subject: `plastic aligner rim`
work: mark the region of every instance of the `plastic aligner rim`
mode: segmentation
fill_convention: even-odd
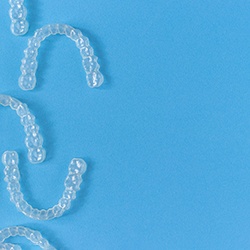
[[[13,250],[17,250],[22,248],[18,245],[8,243],[4,243],[5,240],[11,237],[19,236],[24,237],[30,241],[35,245],[40,246],[41,249],[50,250],[57,250],[43,237],[39,231],[36,231],[26,227],[20,226],[13,226],[15,227],[10,227],[0,230],[0,249],[6,250],[8,249],[12,249],[13,246]]]
[[[22,74],[19,79],[19,85],[21,89],[26,90],[31,90],[35,88],[36,84],[36,73],[38,64],[37,60],[38,50],[41,45],[41,42],[51,35],[65,35],[75,42],[77,47],[80,49],[80,53],[82,57],[82,61],[83,67],[86,73],[86,77],[89,87],[93,88],[101,86],[104,80],[103,76],[99,70],[100,66],[97,61],[98,59],[94,54],[94,50],[89,44],[89,39],[83,35],[81,31],[70,26],[65,24],[51,24],[43,27],[37,30],[36,31],[33,37],[29,39],[28,46],[24,52],[25,56],[22,61],[22,64],[20,68]]]
[[[33,219],[40,220],[50,220],[63,215],[65,211],[69,210],[72,202],[76,197],[76,193],[80,190],[80,186],[82,182],[82,175],[86,172],[87,166],[84,160],[77,158],[73,158],[69,166],[69,172],[66,178],[64,183],[65,189],[63,193],[62,197],[57,204],[53,207],[46,210],[44,209],[39,210],[34,208],[24,200],[23,195],[21,191],[20,181],[20,174],[18,166],[18,154],[14,151],[6,151],[2,157],[2,161],[5,166],[4,172],[5,176],[5,180],[8,184],[7,188],[10,194],[10,199],[16,206],[18,210],[28,217]],[[6,158],[10,158],[11,155],[12,160],[6,163]]]

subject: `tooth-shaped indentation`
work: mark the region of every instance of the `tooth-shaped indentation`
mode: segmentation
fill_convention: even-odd
[[[26,34],[28,30],[29,26],[29,25],[26,19],[27,15],[27,10],[25,6],[24,5],[24,0],[9,0],[10,7],[9,14],[11,21],[11,30],[14,35],[19,36]]]
[[[46,156],[46,152],[43,147],[43,138],[40,134],[39,132],[39,128],[35,123],[35,118],[31,113],[27,105],[23,103],[18,100],[7,95],[4,95],[0,94],[0,105],[5,106],[10,106],[12,110],[15,110],[17,114],[20,118],[21,123],[24,127],[24,130],[26,134],[25,143],[26,146],[28,150],[28,158],[31,163],[34,164],[40,163],[44,161]]]
[[[20,68],[21,72],[21,75],[19,79],[19,85],[21,89],[26,90],[31,90],[35,88],[36,84],[36,73],[38,64],[37,61],[38,50],[41,45],[41,42],[49,36],[54,35],[64,35],[68,37],[73,41],[74,41],[81,54],[83,67],[86,73],[86,77],[88,85],[93,88],[101,86],[104,80],[103,76],[100,71],[100,66],[98,63],[98,58],[94,55],[94,51],[89,43],[89,39],[83,35],[81,31],[72,27],[68,25],[62,24],[51,24],[43,27],[37,30],[36,31],[33,37],[29,39],[28,44],[28,48],[24,52],[25,57],[22,61],[22,64]]]

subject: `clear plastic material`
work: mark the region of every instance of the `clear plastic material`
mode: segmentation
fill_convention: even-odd
[[[18,245],[9,243],[4,243],[7,238],[19,236],[24,237],[30,241],[35,245],[39,246],[41,249],[50,250],[57,250],[44,238],[43,237],[40,232],[21,226],[15,226],[13,227],[9,227],[4,229],[0,231],[0,250],[19,250],[23,249]]]
[[[17,114],[20,118],[21,124],[23,125],[25,133],[26,133],[25,144],[28,150],[28,157],[29,161],[33,164],[37,164],[42,162],[45,160],[46,156],[46,152],[44,148],[43,147],[43,138],[40,134],[39,131],[39,127],[35,122],[35,118],[31,113],[27,105],[12,97],[7,95],[4,95],[0,94],[0,105],[4,106],[8,106],[13,110],[15,110]]]
[[[24,0],[9,0],[9,1],[10,6],[9,15],[11,19],[11,30],[14,35],[19,36],[26,34],[29,28],[29,25],[26,19],[27,14],[27,10],[25,6],[24,5]]]
[[[5,174],[5,180],[8,184],[7,188],[10,194],[10,199],[16,206],[18,210],[28,217],[38,220],[49,220],[58,217],[62,216],[66,210],[70,209],[71,203],[76,197],[76,192],[80,190],[80,186],[82,182],[82,175],[86,172],[87,166],[84,160],[75,158],[71,162],[69,166],[69,172],[66,178],[64,183],[65,189],[63,193],[62,197],[57,204],[53,207],[46,210],[44,209],[39,210],[34,208],[25,201],[23,195],[21,191],[20,182],[20,174],[18,166],[18,154],[14,151],[6,151],[2,157],[2,161],[5,166],[4,172]]]
[[[32,38],[29,39],[28,44],[28,48],[24,52],[25,56],[22,61],[22,64],[20,69],[22,74],[19,79],[19,86],[24,90],[31,90],[35,88],[36,84],[36,73],[38,65],[37,59],[38,51],[42,41],[48,37],[55,34],[65,35],[69,38],[74,41],[76,45],[79,49],[82,57],[82,64],[84,69],[86,73],[86,77],[88,85],[93,88],[98,87],[102,84],[104,80],[103,75],[99,72],[100,67],[97,61],[98,58],[94,55],[94,51],[89,43],[89,39],[83,35],[81,31],[72,27],[68,25],[62,24],[51,24],[43,27],[37,30]]]

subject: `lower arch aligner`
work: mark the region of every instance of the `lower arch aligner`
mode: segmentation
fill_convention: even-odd
[[[68,174],[64,182],[65,189],[62,195],[62,197],[56,205],[51,208],[47,209],[38,209],[34,208],[29,204],[25,201],[24,196],[21,190],[20,181],[20,173],[18,165],[19,161],[18,154],[14,151],[6,151],[2,157],[2,162],[5,167],[4,172],[5,176],[5,180],[7,183],[7,189],[10,194],[10,200],[14,203],[18,210],[28,217],[37,220],[50,220],[63,215],[65,211],[69,210],[71,206],[71,202],[76,198],[76,193],[80,190],[80,186],[82,182],[82,175],[87,171],[87,166],[84,160],[79,158],[75,158],[71,160],[68,170]]]

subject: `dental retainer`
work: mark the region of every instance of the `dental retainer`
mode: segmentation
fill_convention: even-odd
[[[62,197],[56,205],[46,210],[41,208],[41,210],[34,208],[29,204],[24,199],[23,193],[21,192],[20,181],[20,174],[18,164],[18,154],[14,151],[6,151],[2,157],[2,161],[5,166],[4,172],[5,176],[5,180],[7,183],[7,189],[10,194],[10,199],[15,205],[18,211],[22,212],[26,216],[36,220],[50,220],[63,215],[65,211],[70,209],[72,200],[76,199],[76,192],[80,190],[80,186],[82,182],[82,175],[86,172],[87,166],[84,160],[76,158],[71,161],[68,171],[69,171],[64,183],[65,189],[63,193]]]
[[[28,150],[28,157],[29,161],[33,164],[37,164],[42,162],[45,160],[46,156],[46,152],[44,148],[43,147],[43,138],[40,134],[39,131],[39,127],[35,122],[35,117],[30,111],[27,105],[12,97],[7,95],[4,95],[0,94],[0,105],[4,106],[8,106],[13,110],[15,110],[17,114],[20,118],[21,124],[23,125],[25,133],[26,133],[25,144]]]
[[[99,72],[100,66],[98,63],[98,58],[94,55],[94,51],[89,43],[89,39],[83,35],[81,31],[70,26],[65,24],[51,24],[43,27],[37,30],[32,38],[29,39],[28,44],[28,48],[24,50],[25,57],[23,58],[21,68],[20,66],[21,74],[19,81],[19,85],[21,89],[26,90],[31,90],[35,88],[36,84],[36,73],[38,66],[37,58],[38,52],[39,47],[41,46],[41,42],[51,35],[55,35],[59,34],[61,35],[65,35],[69,38],[75,42],[76,46],[80,49],[80,53],[82,57],[82,64],[84,69],[86,73],[86,77],[88,85],[93,88],[101,86],[104,80],[103,75]]]
[[[44,238],[43,237],[40,232],[21,226],[15,226],[13,227],[9,227],[4,229],[0,231],[0,249],[3,250],[19,250],[23,249],[18,245],[9,243],[4,243],[7,238],[19,236],[24,237],[30,241],[35,245],[39,246],[41,249],[48,250],[57,250]]]

